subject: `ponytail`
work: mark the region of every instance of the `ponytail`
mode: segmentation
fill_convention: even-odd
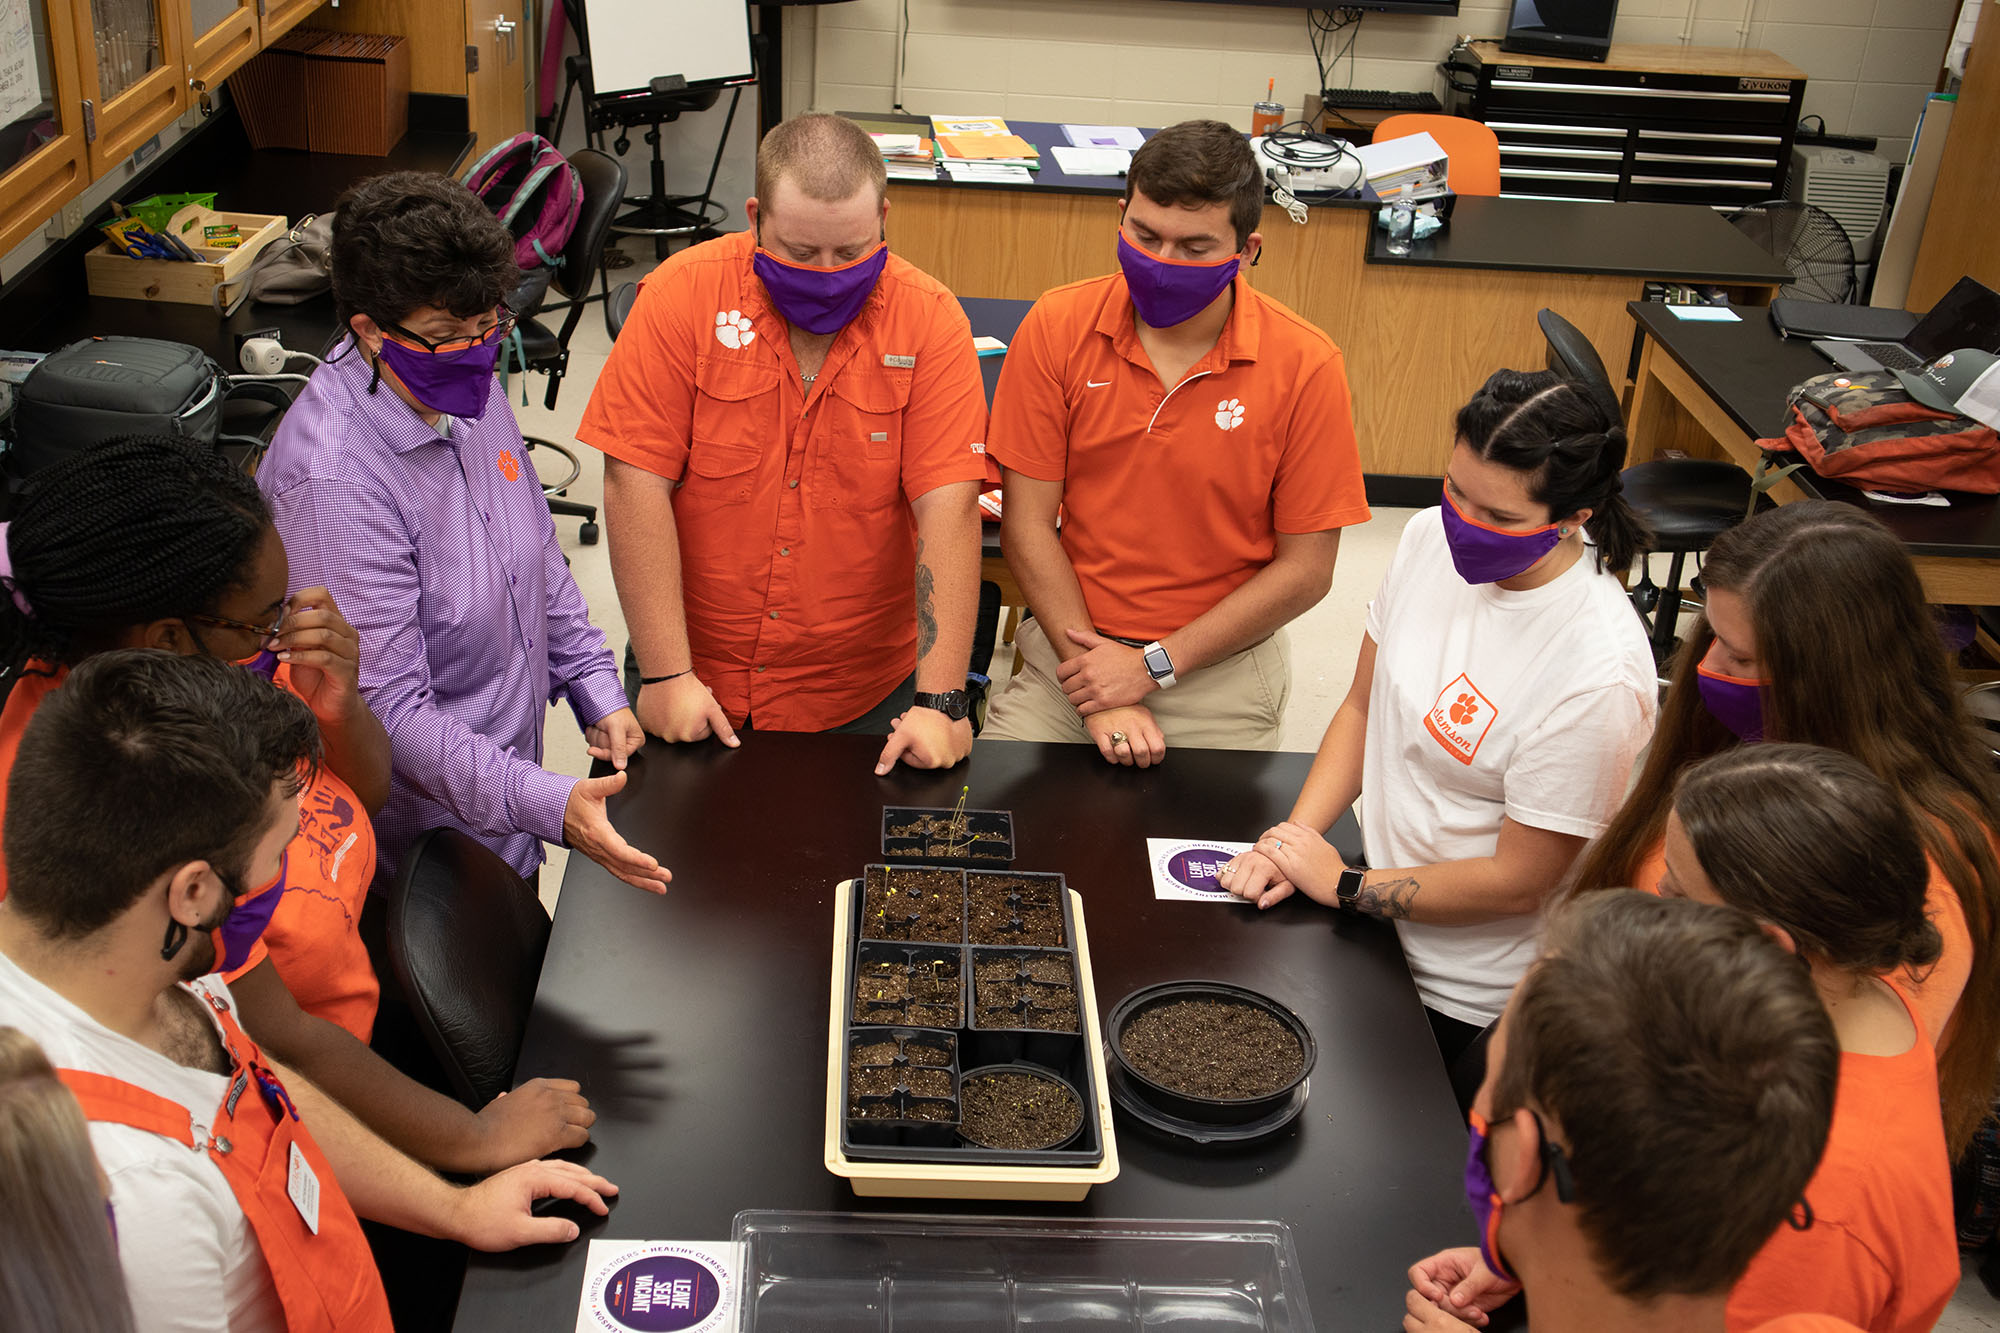
[[[1531,475],[1530,494],[1557,519],[1585,508],[1593,512],[1583,527],[1595,546],[1599,570],[1625,571],[1650,546],[1652,536],[1643,520],[1623,496],[1621,474],[1627,456],[1627,439],[1621,424],[1584,388],[1549,371],[1497,370],[1456,416],[1457,437],[1482,458]]]

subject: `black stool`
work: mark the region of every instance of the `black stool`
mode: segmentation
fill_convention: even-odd
[[[1634,465],[1622,471],[1623,495],[1645,520],[1654,534],[1652,550],[1641,555],[1641,583],[1632,591],[1635,606],[1646,619],[1645,599],[1654,590],[1644,564],[1645,556],[1657,552],[1672,553],[1669,574],[1650,619],[1650,634],[1656,665],[1663,669],[1677,645],[1676,624],[1683,602],[1681,587],[1686,555],[1706,550],[1717,536],[1744,520],[1749,512],[1753,494],[1752,477],[1735,463],[1700,459],[1660,458]]]

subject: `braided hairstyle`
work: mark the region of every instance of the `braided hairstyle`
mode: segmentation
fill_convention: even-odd
[[[1479,457],[1531,475],[1529,494],[1557,519],[1588,507],[1594,512],[1584,526],[1595,547],[1598,569],[1627,570],[1652,539],[1643,520],[1623,497],[1621,473],[1628,452],[1622,425],[1579,384],[1548,371],[1526,372],[1504,369],[1494,372],[1456,417],[1456,435]]]
[[[165,618],[211,613],[223,594],[242,584],[272,517],[254,482],[210,446],[167,436],[121,436],[35,474],[23,492],[5,538],[16,597],[0,596],[0,665],[15,673],[30,659],[73,665],[130,627]]]

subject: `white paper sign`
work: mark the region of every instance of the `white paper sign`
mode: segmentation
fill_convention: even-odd
[[[1146,839],[1156,899],[1164,900],[1239,903],[1247,902],[1231,895],[1223,885],[1217,872],[1231,860],[1252,847],[1254,843],[1211,840]]]
[[[29,0],[0,0],[0,125],[11,124],[40,105],[42,97],[36,62],[36,46]]]
[[[591,1240],[586,1273],[575,1333],[720,1333],[737,1328],[741,1253],[735,1242],[696,1242]]]

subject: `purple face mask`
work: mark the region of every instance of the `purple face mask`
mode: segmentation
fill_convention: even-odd
[[[1484,1118],[1475,1111],[1469,1114],[1469,1145],[1464,1174],[1464,1187],[1478,1230],[1478,1243],[1483,1261],[1494,1275],[1508,1282],[1518,1281],[1501,1258],[1498,1243],[1498,1229],[1504,1203],[1493,1181],[1485,1156],[1489,1128]]]
[[[444,350],[432,351],[399,340],[396,334],[385,332],[379,359],[422,405],[432,410],[466,420],[476,420],[483,414],[491,393],[494,371],[504,338],[505,319],[479,341],[446,345]]]
[[[1118,239],[1118,257],[1134,307],[1140,319],[1151,328],[1169,328],[1187,321],[1212,304],[1235,278],[1241,263],[1239,254],[1214,263],[1163,259],[1132,245],[1121,228]]]
[[[759,246],[753,257],[753,268],[778,312],[791,324],[819,336],[833,333],[851,323],[876,287],[888,256],[886,243],[879,244],[865,256],[846,265],[830,268],[801,265],[782,260]]]
[[[1470,584],[1495,583],[1518,576],[1536,564],[1563,539],[1556,524],[1521,532],[1509,531],[1484,525],[1462,514],[1447,492],[1443,497],[1442,516],[1445,536],[1456,571]]]
[[[273,679],[280,660],[275,652],[266,649],[250,657],[235,660],[234,664],[267,679]]]
[[[247,961],[253,946],[266,930],[278,904],[287,889],[288,851],[281,858],[281,866],[276,880],[265,890],[235,902],[212,936],[217,956],[215,971],[226,973],[233,972]]]
[[[1465,1191],[1479,1231],[1478,1243],[1483,1262],[1494,1275],[1518,1286],[1519,1280],[1503,1261],[1499,1246],[1499,1226],[1505,1203],[1493,1179],[1486,1157],[1490,1131],[1487,1121],[1476,1110],[1468,1113],[1469,1143],[1464,1176]],[[1572,1202],[1574,1192],[1567,1155],[1560,1146],[1550,1141],[1539,1117],[1532,1112],[1540,1139],[1538,1174],[1534,1184],[1523,1197],[1523,1201],[1533,1197],[1553,1174],[1557,1198],[1563,1205]]]
[[[1763,681],[1734,677],[1711,671],[1705,664],[1697,664],[1697,682],[1700,698],[1710,714],[1744,742],[1755,742],[1763,740]]]

